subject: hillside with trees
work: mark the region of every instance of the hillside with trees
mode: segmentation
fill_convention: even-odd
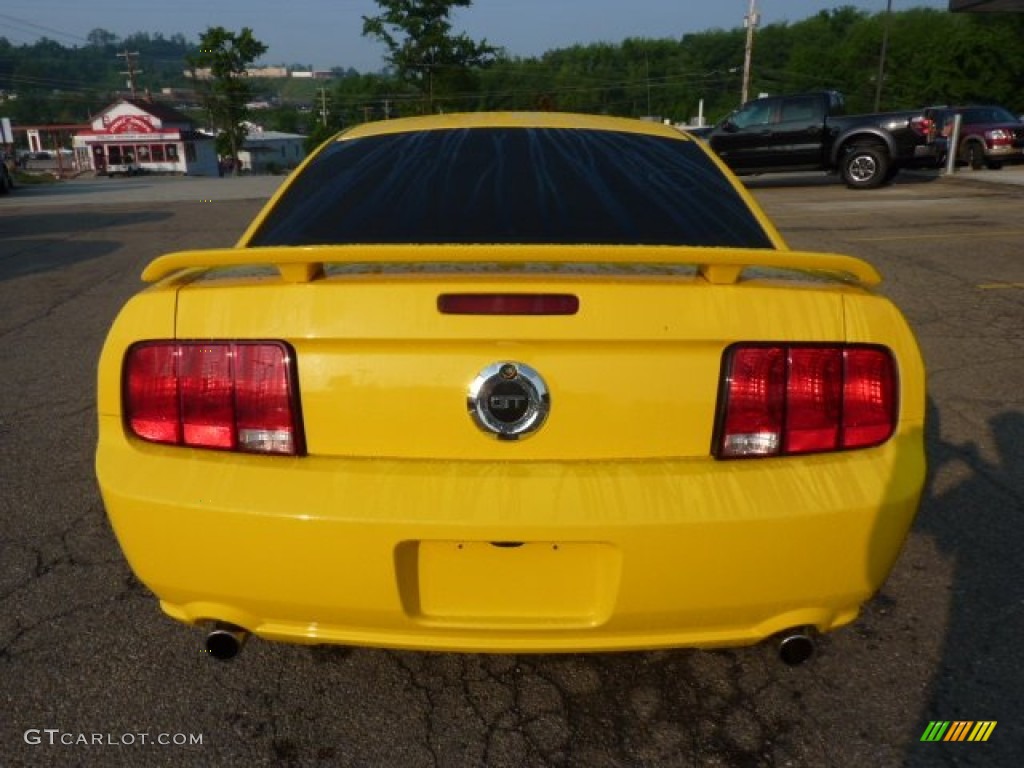
[[[395,65],[383,72],[363,73],[336,68],[333,81],[254,81],[254,95],[275,105],[258,119],[269,128],[322,134],[365,120],[436,111],[507,109],[553,109],[688,121],[703,103],[705,113],[712,121],[739,104],[745,30],[712,30],[666,39],[627,39],[617,44],[597,43],[553,50],[537,57],[520,57],[452,35],[473,57],[453,57],[442,36],[421,49],[406,45],[383,15],[363,30],[389,48]],[[756,32],[750,93],[836,88],[846,93],[848,109],[866,112],[874,108],[883,26],[889,24],[887,54],[880,103],[882,110],[955,102],[997,102],[1020,114],[1024,107],[1024,14],[954,14],[922,8],[875,15],[844,6],[794,23],[766,25]],[[90,33],[87,45],[69,48],[47,39],[19,47],[0,37],[0,114],[22,123],[81,123],[126,92],[126,51],[136,52],[137,87],[159,99],[187,100],[193,85],[184,73],[198,46],[182,37],[140,33],[122,40],[99,28]],[[419,60],[401,59],[407,49],[415,52]],[[163,89],[175,89],[169,97],[162,96]]]

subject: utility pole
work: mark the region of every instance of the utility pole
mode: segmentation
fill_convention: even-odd
[[[320,94],[321,107],[320,111],[321,117],[321,123],[325,128],[327,125],[327,101],[326,88],[322,87],[318,89]]]
[[[874,106],[874,111],[879,113],[880,109],[882,91],[885,72],[886,59],[892,6],[892,0],[887,0],[887,4],[883,26],[883,31],[881,47],[879,59],[879,67],[876,85],[876,92]]]
[[[751,66],[754,32],[759,22],[759,14],[757,13],[756,0],[749,0],[748,12],[744,19],[744,23],[747,31],[746,38],[743,75],[741,95],[741,103],[745,103],[748,99],[751,74]]]
[[[411,65],[416,68],[425,70],[426,74],[425,78],[427,86],[427,113],[432,114],[434,110],[434,71],[436,67],[436,53],[432,47],[429,52],[429,64],[425,59],[418,63]]]
[[[123,57],[126,61],[127,71],[123,71],[119,74],[127,75],[129,79],[127,83],[130,89],[132,100],[136,99],[136,83],[135,78],[136,74],[141,74],[143,70],[135,70],[133,57],[138,57],[140,52],[130,52],[126,50],[122,53],[115,54],[119,57]]]
[[[652,117],[651,94],[651,84],[650,73],[649,58],[645,53],[646,84],[647,92],[647,109],[646,113],[648,117]]]

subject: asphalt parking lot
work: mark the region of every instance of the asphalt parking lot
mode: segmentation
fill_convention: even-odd
[[[152,204],[182,202],[212,203],[239,200],[266,200],[285,178],[280,176],[250,175],[235,177],[161,176],[143,176],[127,178],[85,175],[57,184],[34,184],[19,186],[4,203],[8,208],[26,206],[34,209],[66,206],[130,204],[144,202]]]
[[[818,655],[802,667],[784,667],[771,648],[584,655],[456,655],[339,648],[304,648],[252,641],[235,661],[221,664],[200,653],[200,633],[163,618],[151,596],[131,575],[107,523],[93,477],[95,368],[104,333],[124,300],[141,287],[138,275],[149,260],[169,250],[231,244],[282,179],[276,177],[81,179],[53,186],[20,188],[0,202],[0,500],[0,765],[7,766],[486,766],[718,766],[725,768],[756,766],[1018,766],[1024,746],[1024,672],[1017,660],[1024,631],[1024,580],[1020,575],[1024,506],[1024,266],[1024,167],[955,174],[907,174],[885,189],[853,192],[827,176],[756,177],[746,183],[793,247],[860,255],[887,277],[882,289],[902,307],[920,340],[929,372],[928,487],[914,530],[889,582],[854,625],[821,639]],[[985,743],[928,743],[920,740],[931,721],[992,721],[997,724]]]

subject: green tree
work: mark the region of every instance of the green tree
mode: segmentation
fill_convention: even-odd
[[[313,153],[318,147],[337,133],[337,131],[331,127],[325,126],[321,123],[316,123],[306,137],[304,145],[307,154]]]
[[[89,45],[98,48],[107,48],[116,45],[118,41],[117,35],[103,28],[96,28],[89,32],[87,38]]]
[[[319,82],[291,80],[260,87],[279,90],[280,103],[306,106],[297,115],[301,132],[322,126],[324,136],[362,121],[423,113],[433,78],[436,107],[475,109],[543,109],[640,116],[648,113],[678,120],[696,115],[700,104],[712,122],[736,107],[740,96],[745,34],[743,28],[709,30],[674,38],[581,44],[526,58],[499,55],[485,57],[481,66],[407,67],[400,78],[397,55],[388,71],[369,74],[339,68],[328,100],[327,126],[320,115]],[[873,111],[883,30],[888,22],[889,34],[881,103],[881,109],[907,109],[933,104],[973,102],[1000,103],[1017,113],[1024,113],[1024,14],[955,14],[924,8],[894,12],[888,21],[882,12],[871,14],[847,6],[821,12],[796,23],[767,25],[757,30],[750,90],[780,93],[828,87],[844,91],[848,112]],[[179,35],[136,33],[108,45],[113,34],[99,28],[89,34],[90,44],[70,49],[45,38],[31,44],[16,45],[0,36],[0,88],[4,111],[17,123],[84,122],[125,93],[124,60],[116,54],[127,50],[140,52],[138,61],[145,73],[139,84],[154,93],[173,87],[175,104],[189,103],[187,92],[206,83],[188,82],[181,63],[195,51],[195,43]],[[416,54],[402,27],[387,26],[384,14],[378,20],[400,53],[414,63],[431,60],[429,52]],[[428,4],[409,0],[394,10],[405,11],[412,29],[412,10]],[[419,41],[430,26],[426,15],[415,26]],[[289,130],[297,116],[281,115],[279,126]],[[441,31],[452,37],[449,21],[442,15]],[[457,4],[441,3],[442,11]],[[231,152],[225,135],[225,156]]]
[[[279,108],[268,111],[265,123],[269,130],[298,134],[303,130],[302,122],[298,111],[292,107]]]
[[[197,79],[197,86],[203,85],[201,98],[215,128],[218,132],[218,150],[231,158],[234,172],[239,172],[238,154],[248,133],[243,122],[248,114],[246,104],[251,101],[252,91],[247,75],[248,67],[267,51],[267,46],[254,38],[250,28],[245,27],[237,34],[218,26],[208,28],[201,36],[198,52],[185,58],[195,75],[197,70],[209,70],[209,79]]]
[[[389,61],[399,79],[414,86],[426,99],[428,112],[434,112],[435,101],[440,99],[465,101],[472,97],[477,81],[474,71],[492,64],[501,51],[484,41],[475,42],[466,35],[453,33],[450,18],[453,8],[469,8],[473,0],[375,0],[382,12],[376,16],[363,18],[363,35],[377,39],[387,47]]]
[[[329,105],[329,124],[339,128],[372,120],[388,119],[416,113],[423,110],[419,92],[412,86],[390,74],[357,75],[340,78],[336,83]]]

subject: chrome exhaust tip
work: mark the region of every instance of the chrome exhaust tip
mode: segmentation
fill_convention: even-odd
[[[796,666],[805,662],[813,655],[815,648],[815,643],[807,627],[790,630],[783,634],[779,643],[779,657],[787,666]]]
[[[217,623],[207,635],[205,642],[205,649],[213,658],[223,661],[227,661],[237,656],[249,636],[247,631],[239,627],[225,623]]]

